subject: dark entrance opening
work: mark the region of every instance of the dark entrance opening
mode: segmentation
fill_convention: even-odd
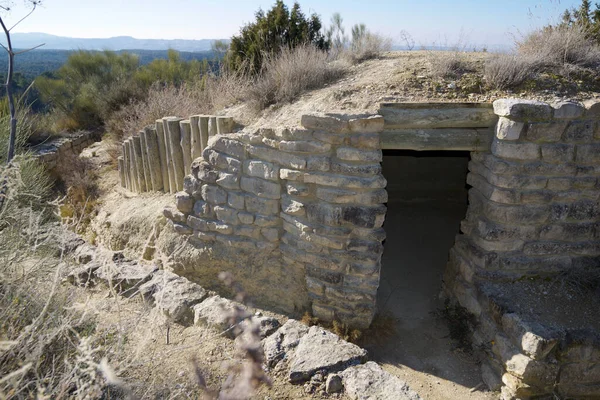
[[[383,174],[387,180],[388,208],[384,226],[387,238],[384,244],[380,285],[377,298],[379,313],[393,316],[395,320],[396,337],[370,349],[378,361],[393,365],[401,369],[406,367],[431,374],[434,384],[436,379],[445,379],[467,387],[476,386],[480,380],[478,366],[471,360],[461,360],[448,336],[448,329],[435,313],[445,306],[439,296],[449,251],[459,230],[461,220],[465,218],[468,200],[466,178],[470,152],[433,151],[423,152],[403,150],[384,151],[383,164]],[[418,391],[420,386],[432,382],[410,382],[407,378],[407,383]]]

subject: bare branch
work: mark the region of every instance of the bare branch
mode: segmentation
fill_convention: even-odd
[[[33,6],[29,13],[28,13],[11,27],[8,31],[9,32],[18,25],[24,20],[32,14],[35,10],[38,4],[38,1],[32,1],[32,4]]]
[[[10,52],[10,50],[5,46],[1,43],[0,44],[0,45],[5,51]]]
[[[31,48],[14,53],[16,55],[22,54],[36,49],[41,47],[45,45],[45,43],[43,43],[41,44]]]

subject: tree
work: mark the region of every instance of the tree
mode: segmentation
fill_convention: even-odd
[[[6,46],[0,44],[8,54],[8,71],[6,75],[6,82],[4,86],[6,90],[6,96],[8,99],[8,105],[10,112],[10,131],[8,143],[8,154],[6,158],[6,163],[9,165],[15,155],[15,144],[17,137],[17,114],[13,92],[13,77],[15,65],[15,56],[37,48],[43,46],[43,44],[30,49],[15,52],[12,46],[12,42],[10,36],[10,31],[12,30],[34,12],[36,8],[41,2],[41,0],[29,0],[28,2],[31,6],[31,8],[27,14],[13,25],[12,27],[8,28],[2,16],[0,16],[0,23],[6,37]],[[0,5],[0,9],[6,11],[10,11],[10,3]]]
[[[579,7],[565,10],[562,17],[562,21],[560,25],[566,26],[579,25],[585,30],[588,37],[596,42],[600,44],[600,4],[595,2],[595,8],[593,9],[590,0],[582,0],[582,1]]]
[[[10,120],[9,139],[6,163],[9,168],[15,155],[15,145],[17,137],[17,118],[16,109],[13,92],[14,60],[15,56],[42,46],[40,45],[30,49],[15,52],[13,48],[10,34],[11,30],[19,24],[35,11],[36,7],[41,3],[41,0],[29,0],[25,2],[30,4],[31,8],[28,13],[8,29],[4,18],[0,14],[0,24],[5,34],[7,45],[0,44],[6,50],[8,57],[8,69],[6,79],[5,88],[10,114]],[[5,177],[0,184],[0,212],[4,207],[8,183]],[[10,3],[0,4],[0,10],[10,11]]]
[[[255,22],[248,24],[242,28],[240,34],[232,37],[228,53],[226,57],[226,65],[233,70],[238,71],[244,68],[253,75],[260,72],[265,57],[278,54],[285,48],[292,48],[306,44],[311,44],[322,50],[327,50],[329,45],[321,31],[322,25],[319,16],[313,13],[309,19],[303,14],[298,3],[294,3],[291,13],[282,0],[277,0],[274,6],[266,13],[260,9],[255,15]]]
[[[8,102],[10,114],[10,125],[9,142],[7,158],[7,164],[10,164],[14,157],[17,128],[17,122],[16,109],[14,100],[13,89],[14,61],[15,56],[42,46],[42,44],[33,48],[16,52],[14,50],[12,44],[10,32],[19,24],[33,13],[38,5],[41,3],[41,0],[28,0],[27,3],[29,3],[31,7],[28,13],[13,25],[12,27],[8,28],[4,19],[0,15],[0,24],[5,34],[7,45],[5,46],[0,43],[0,45],[4,48],[8,55],[8,69],[5,86]],[[11,10],[10,3],[0,5],[0,9],[7,11]]]

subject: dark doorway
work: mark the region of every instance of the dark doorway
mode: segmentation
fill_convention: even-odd
[[[474,362],[463,360],[455,354],[456,350],[448,337],[448,329],[434,313],[444,306],[439,297],[442,284],[442,278],[448,259],[448,254],[467,210],[467,191],[466,178],[470,153],[441,151],[424,152],[393,150],[384,152],[383,163],[383,174],[387,180],[388,208],[384,226],[387,238],[384,244],[380,285],[377,298],[379,313],[394,316],[396,327],[396,337],[371,350],[377,361],[394,365],[401,369],[406,367],[431,374],[436,379],[444,379],[468,387],[476,386],[480,380],[478,367]],[[407,382],[418,391],[423,382]]]

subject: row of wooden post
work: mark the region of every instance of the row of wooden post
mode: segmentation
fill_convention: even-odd
[[[191,172],[191,164],[193,160],[201,156],[202,152],[207,145],[209,138],[218,134],[232,133],[234,123],[232,117],[223,117],[196,115],[186,120],[176,117],[167,117],[157,120],[155,125],[148,127],[124,141],[122,145],[122,156],[118,157],[118,166],[121,186],[135,192],[158,191],[174,193],[183,189],[184,176]]]

